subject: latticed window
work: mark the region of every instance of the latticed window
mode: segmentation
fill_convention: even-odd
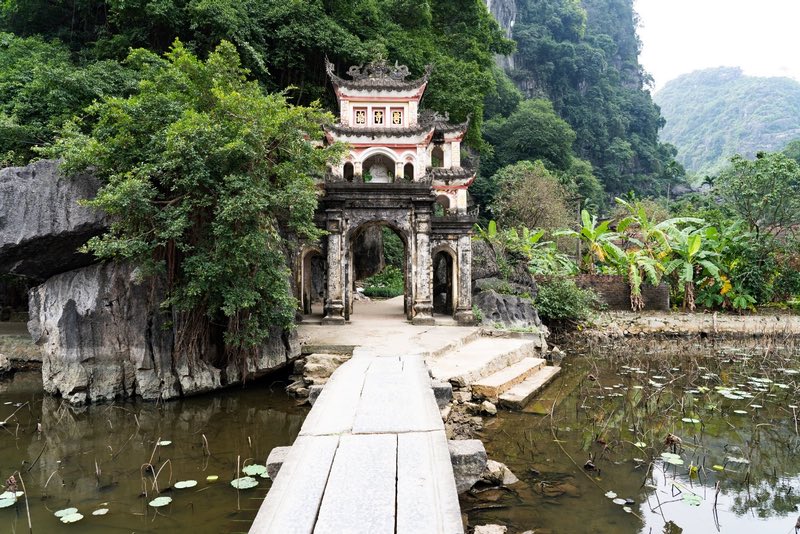
[[[355,111],[355,123],[361,125],[365,125],[367,122],[367,113],[366,109],[359,109]]]

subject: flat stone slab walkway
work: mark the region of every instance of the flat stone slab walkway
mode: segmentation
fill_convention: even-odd
[[[464,534],[446,434],[422,354],[379,356],[372,351],[359,353],[334,372],[316,401],[262,505],[250,530],[254,534],[325,534],[329,533],[346,534]]]

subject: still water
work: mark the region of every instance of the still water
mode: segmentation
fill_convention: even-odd
[[[0,532],[29,532],[26,497],[33,533],[189,532],[193,534],[246,532],[271,482],[256,475],[258,487],[238,492],[229,482],[243,475],[236,470],[247,464],[264,464],[272,447],[292,444],[308,411],[286,396],[281,385],[252,384],[246,389],[233,389],[206,396],[159,404],[134,402],[97,405],[77,409],[42,393],[40,372],[20,373],[0,383],[0,442],[0,484],[14,473],[19,491],[26,490],[16,503],[0,510]],[[66,508],[76,508],[83,518],[72,524],[64,524],[53,513]],[[172,497],[172,503],[155,509],[147,504],[158,496]],[[175,482],[194,480],[198,483],[189,489],[174,489]],[[108,509],[106,515],[92,515],[96,510]]]
[[[564,372],[525,413],[503,412],[488,422],[481,434],[490,457],[507,463],[522,481],[506,490],[492,489],[462,498],[462,510],[466,511],[471,525],[497,523],[509,526],[510,534],[532,529],[539,533],[758,533],[794,534],[800,500],[800,435],[797,418],[800,414],[800,350],[757,347],[747,349],[695,347],[694,353],[672,349],[636,350],[617,346],[601,348],[574,356],[563,364]]]

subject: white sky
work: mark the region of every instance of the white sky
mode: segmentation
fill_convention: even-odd
[[[643,45],[640,62],[654,78],[656,91],[679,75],[700,69],[722,66],[740,66],[746,74],[760,76],[787,76],[800,80],[800,0],[635,0],[635,8],[640,17],[639,35]]]

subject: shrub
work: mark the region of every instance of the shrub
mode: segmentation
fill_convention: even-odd
[[[547,323],[577,323],[587,320],[591,315],[594,309],[599,307],[599,300],[597,294],[592,290],[579,288],[571,278],[553,278],[544,280],[539,285],[539,290],[535,302],[536,307],[541,318]]]
[[[403,271],[396,267],[389,265],[380,272],[368,278],[364,282],[364,295],[369,297],[390,298],[404,294],[404,280]]]

